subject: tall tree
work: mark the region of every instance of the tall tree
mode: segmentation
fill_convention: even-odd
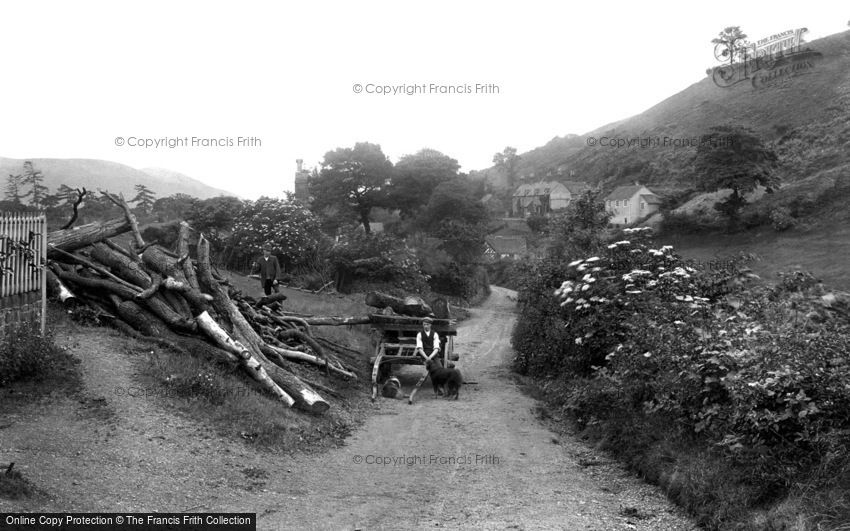
[[[151,211],[156,199],[156,194],[144,185],[142,184],[138,184],[134,186],[137,194],[131,201],[137,203],[137,206],[145,215]]]
[[[48,189],[42,184],[44,179],[43,173],[39,170],[35,169],[31,161],[25,161],[23,167],[23,172],[21,180],[22,184],[30,187],[29,191],[23,194],[22,197],[30,197],[30,204],[38,207],[42,206],[42,199],[48,194]]]
[[[476,198],[476,184],[463,179],[456,179],[439,184],[434,191],[427,205],[417,218],[417,223],[424,232],[435,233],[445,220],[453,220],[470,225],[485,224],[489,219],[489,213],[484,205]]]
[[[393,166],[378,144],[364,143],[358,143],[352,148],[340,148],[326,153],[318,179],[311,179],[309,183],[310,195],[314,198],[310,208],[315,212],[320,213],[327,209],[334,210],[358,220],[363,225],[365,232],[370,233],[369,218],[372,209],[386,204],[387,186],[392,175]]]
[[[731,189],[732,193],[727,199],[716,204],[714,208],[728,217],[730,231],[736,227],[740,210],[747,202],[744,195],[753,191],[759,186],[764,186],[768,192],[772,192],[779,184],[779,180],[774,171],[777,166],[777,157],[773,150],[765,146],[761,140],[752,130],[742,127],[724,125],[711,128],[698,147],[694,164],[697,189],[704,191],[715,191],[723,189]]]
[[[517,153],[516,148],[510,147],[506,147],[503,151],[494,155],[493,161],[497,168],[503,172],[506,176],[508,189],[513,190],[516,184],[518,164],[521,158]]]
[[[438,151],[426,148],[419,151],[415,154],[403,156],[396,164],[388,193],[390,207],[399,209],[403,217],[412,217],[422,207],[428,203],[435,188],[442,183],[457,178],[460,167],[458,161]]]
[[[4,196],[5,200],[16,205],[22,205],[22,198],[21,189],[23,176],[20,174],[17,175],[9,174]]]
[[[747,35],[740,29],[740,25],[726,28],[717,35],[719,36],[711,41],[715,44],[715,58],[719,61],[729,60],[730,65],[734,63],[736,59],[741,61],[746,57],[747,39]]]
[[[220,196],[195,202],[190,209],[187,216],[192,227],[204,234],[216,248],[216,250],[220,250],[222,246],[224,233],[230,231],[239,217],[244,205],[243,201],[235,197],[229,196]]]

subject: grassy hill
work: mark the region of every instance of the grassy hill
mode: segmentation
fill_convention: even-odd
[[[640,114],[599,128],[586,134],[557,137],[545,145],[520,155],[519,174],[536,178],[552,175],[568,176],[572,170],[575,178],[594,184],[601,184],[607,189],[637,180],[663,192],[688,187],[692,179],[691,162],[696,150],[692,147],[611,148],[586,146],[587,137],[649,137],[692,138],[705,134],[710,127],[727,123],[749,127],[774,144],[785,164],[780,175],[786,183],[807,179],[816,171],[828,169],[850,162],[850,152],[847,148],[850,119],[850,30],[808,43],[812,67],[803,75],[785,78],[758,89],[748,81],[726,88],[718,87],[708,76]],[[492,168],[484,173],[493,174]]]
[[[747,231],[737,235],[670,236],[670,242],[689,257],[706,261],[744,251],[762,257],[751,267],[766,278],[774,278],[774,272],[789,268],[808,269],[831,285],[850,290],[845,264],[850,257],[850,232],[844,229],[850,220],[850,101],[850,30],[807,43],[809,67],[799,76],[783,78],[761,88],[747,81],[725,88],[717,86],[708,76],[638,115],[600,127],[584,135],[559,136],[543,146],[522,154],[517,173],[528,178],[558,177],[601,185],[605,191],[637,180],[663,195],[695,188],[693,164],[696,147],[626,147],[618,149],[587,145],[588,137],[648,137],[693,138],[705,134],[711,126],[726,124],[741,125],[755,130],[779,156],[781,188],[772,194],[756,193],[742,213]],[[692,197],[678,210],[696,214],[694,222],[703,229],[723,228],[708,194]],[[478,172],[499,186],[491,177],[500,173],[492,168]],[[777,226],[777,219],[787,220],[785,226]]]
[[[236,196],[232,192],[212,187],[185,175],[164,169],[150,169],[140,170],[121,164],[109,161],[90,159],[26,159],[32,161],[35,168],[44,174],[44,184],[51,192],[55,192],[63,183],[73,188],[84,187],[90,190],[102,189],[122,193],[129,199],[135,195],[134,185],[143,184],[156,193],[159,198],[178,193],[188,194],[203,199],[221,195]],[[0,177],[21,173],[24,159],[0,158]]]

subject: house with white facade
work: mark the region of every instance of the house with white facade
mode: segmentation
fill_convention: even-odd
[[[661,201],[660,197],[644,186],[635,181],[635,185],[620,186],[605,197],[605,206],[607,211],[612,213],[611,223],[615,225],[628,225],[646,217],[658,211]]]

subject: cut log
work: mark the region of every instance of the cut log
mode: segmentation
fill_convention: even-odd
[[[355,317],[344,317],[330,316],[326,317],[314,316],[302,317],[301,320],[308,325],[317,326],[347,326],[369,324],[371,321],[369,316]]]
[[[170,328],[182,331],[193,333],[197,331],[197,324],[194,320],[186,318],[171,307],[159,293],[151,298],[138,301],[146,308],[152,312],[166,323]]]
[[[369,292],[366,296],[365,303],[369,306],[380,308],[390,307],[395,313],[417,317],[424,317],[432,314],[432,308],[420,298],[412,296],[402,299],[378,292]]]
[[[240,358],[242,364],[250,375],[259,382],[274,395],[290,407],[296,403],[294,399],[276,384],[269,376],[267,372],[246,347],[233,339],[210,316],[205,312],[196,317],[200,328],[223,349],[227,350]]]
[[[131,230],[129,222],[124,217],[103,222],[97,222],[62,230],[53,231],[48,234],[48,259],[57,257],[56,249],[63,250],[69,252],[82,248],[110,237],[122,234]]]
[[[251,349],[251,353],[277,384],[287,393],[293,397],[300,408],[313,413],[323,413],[331,406],[317,393],[307,386],[296,377],[271,362],[266,358],[261,349],[266,344],[238,310],[233,302],[229,297],[223,285],[214,278],[209,259],[209,244],[201,234],[198,245],[198,279],[201,286],[213,296],[212,305],[222,319],[229,321],[234,339],[244,343],[245,348]]]
[[[189,232],[192,228],[184,221],[180,223],[178,243],[178,254],[187,256],[187,260],[183,261],[182,268],[185,276],[190,286],[196,290],[200,290],[200,288],[193,265],[191,258],[188,258],[189,254]]]
[[[132,260],[128,257],[113,250],[105,244],[101,243],[96,243],[92,245],[92,258],[98,262],[108,267],[114,274],[128,282],[145,290],[151,287],[151,279],[147,272],[144,271],[141,264]]]
[[[72,301],[76,300],[76,296],[72,293],[50,268],[45,268],[48,292],[51,296],[59,299],[62,304],[72,304]]]
[[[323,368],[327,368],[329,371],[342,376],[347,379],[355,379],[358,377],[354,373],[327,363],[315,356],[305,353],[272,345],[266,344],[262,347],[267,354],[276,354],[284,358],[300,361],[305,361]]]
[[[124,299],[130,299],[134,298],[137,292],[132,290],[121,284],[108,280],[89,278],[83,277],[73,272],[64,270],[56,272],[59,278],[79,287],[102,291],[108,293],[113,293]]]
[[[146,336],[161,337],[166,335],[168,328],[161,320],[135,302],[130,300],[122,301],[117,301],[113,299],[113,303],[116,303],[116,312],[121,319]]]
[[[108,238],[103,240],[106,245],[115,251],[129,258],[135,262],[140,262],[141,260],[139,256],[134,252],[119,245]]]

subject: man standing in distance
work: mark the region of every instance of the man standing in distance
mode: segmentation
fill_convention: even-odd
[[[273,289],[275,293],[279,293],[278,284],[278,280],[280,276],[281,270],[277,257],[271,255],[271,247],[268,243],[263,246],[263,257],[258,260],[256,264],[265,295],[269,296]]]

